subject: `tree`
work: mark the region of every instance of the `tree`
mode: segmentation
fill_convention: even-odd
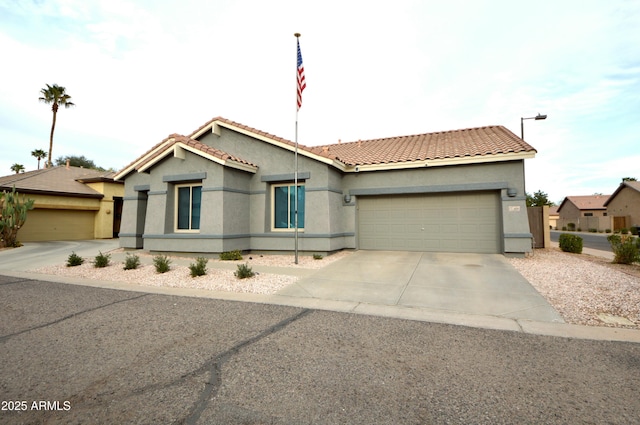
[[[37,158],[38,162],[38,169],[40,169],[40,160],[46,157],[48,153],[41,149],[36,149],[31,152],[31,155],[36,158]]]
[[[70,166],[79,167],[98,170],[101,171],[105,171],[105,169],[96,165],[93,160],[88,159],[84,155],[80,156],[67,155],[63,157],[58,157],[55,162],[57,166],[65,166],[68,160]]]
[[[59,86],[56,84],[50,85],[46,84],[47,87],[40,90],[42,95],[39,100],[47,104],[52,104],[51,108],[53,113],[53,117],[50,135],[50,140],[47,165],[51,166],[52,164],[51,157],[52,159],[53,139],[58,109],[61,106],[68,108],[76,105],[71,101],[71,97],[66,92],[65,87]]]
[[[21,164],[14,163],[11,167],[11,170],[18,174],[22,172],[24,172],[25,169],[23,165]]]
[[[19,246],[17,239],[17,232],[25,223],[27,216],[27,211],[34,208],[34,200],[30,199],[25,199],[24,194],[21,199],[16,192],[15,185],[11,192],[7,191],[0,192],[0,247],[14,247]]]
[[[548,195],[542,191],[538,190],[531,196],[528,192],[526,195],[526,204],[528,207],[545,206],[552,206],[555,204],[548,199]]]
[[[636,181],[638,180],[634,177],[623,177],[622,180],[623,182],[630,181]]]

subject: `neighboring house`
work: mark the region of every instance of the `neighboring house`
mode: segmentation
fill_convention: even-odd
[[[604,205],[610,195],[592,195],[588,196],[566,196],[558,208],[559,218],[557,224],[558,228],[571,227],[571,223],[575,225],[575,229],[580,229],[586,231],[590,229],[604,230],[610,228],[610,219],[607,215],[607,209]]]
[[[557,229],[557,222],[559,218],[558,208],[560,207],[556,206],[550,206],[548,211],[549,217],[549,224],[551,228],[556,229]]]
[[[614,230],[619,230],[623,228],[637,227],[640,226],[640,182],[636,181],[623,181],[613,194],[608,199],[604,204],[607,209],[608,215],[612,217]]]
[[[35,200],[34,209],[28,212],[26,224],[18,231],[18,240],[22,242],[37,241],[95,239],[116,237],[119,231],[124,191],[124,184],[113,180],[114,173],[81,168],[60,166],[0,177],[0,190],[10,190],[15,186],[17,192]]]
[[[344,249],[435,251],[521,254],[531,251],[531,236],[528,224],[525,191],[524,160],[535,156],[536,150],[502,126],[494,126],[310,147],[299,145],[298,150],[298,189],[294,187],[294,154],[296,148],[293,142],[223,118],[214,118],[188,136],[171,135],[116,174],[115,179],[126,182],[120,244],[124,248],[142,248],[152,251],[198,252],[215,253],[232,250],[275,252],[290,252],[294,250],[295,196],[298,192],[299,250],[308,253],[323,253]]]

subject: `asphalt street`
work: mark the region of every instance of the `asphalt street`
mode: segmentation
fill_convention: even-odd
[[[632,424],[640,417],[638,386],[640,379],[640,343],[572,339],[282,306],[122,291],[0,276],[0,391],[2,403],[0,423],[79,423],[290,424],[499,424],[530,423],[569,424],[591,423]]]

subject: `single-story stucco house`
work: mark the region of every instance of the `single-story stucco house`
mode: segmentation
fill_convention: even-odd
[[[613,218],[613,224],[614,231],[624,228],[636,227],[640,227],[640,182],[636,181],[623,181],[611,196],[607,200],[604,205],[607,209],[607,214]]]
[[[524,160],[535,156],[535,149],[501,125],[310,147],[301,145],[298,149],[299,251],[309,253],[326,253],[342,249],[395,250],[524,254],[532,249],[526,206]],[[233,250],[260,252],[290,252],[294,250],[294,142],[218,116],[187,136],[172,134],[116,174],[115,179],[125,181],[125,191],[120,243],[122,247],[167,252],[216,253]]]
[[[20,242],[64,240],[105,239],[116,237],[119,232],[124,191],[124,184],[112,180],[115,173],[70,166],[58,166],[0,177],[0,190],[10,191],[13,187],[27,198],[35,201],[33,210],[27,212],[27,220],[17,235]]]

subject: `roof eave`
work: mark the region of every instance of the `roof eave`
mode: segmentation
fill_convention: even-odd
[[[495,162],[500,162],[529,159],[535,157],[535,151],[526,152],[485,155],[469,157],[460,157],[400,162],[388,163],[353,165],[345,168],[343,171],[348,172],[362,172],[371,171],[394,170],[444,166],[456,165],[477,164]]]

